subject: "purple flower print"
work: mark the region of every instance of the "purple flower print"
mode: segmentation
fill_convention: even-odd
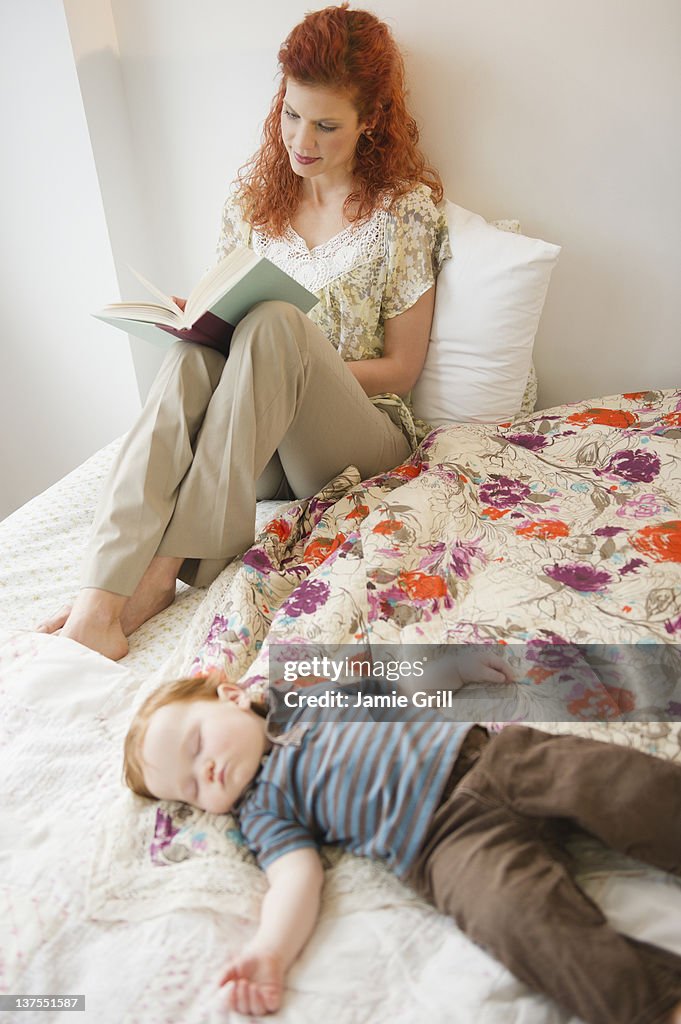
[[[499,476],[480,487],[480,500],[485,505],[500,509],[512,508],[531,494],[530,487],[520,481],[503,476]]]
[[[667,510],[667,507],[660,502],[655,494],[649,493],[640,495],[625,502],[617,511],[617,515],[621,517],[628,516],[637,519],[649,518]]]
[[[423,453],[430,451],[435,445],[444,431],[444,427],[434,428],[429,434],[428,433],[421,443],[419,451]]]
[[[160,809],[157,809],[156,816],[154,834],[150,847],[150,858],[154,864],[164,864],[163,852],[170,844],[179,831],[179,827],[175,827],[171,816],[167,814]]]
[[[588,563],[571,563],[561,565],[554,562],[554,566],[544,567],[545,574],[555,580],[580,592],[596,592],[603,591],[612,580],[611,575],[604,570],[600,570]]]
[[[669,635],[673,635],[673,634],[681,631],[681,615],[677,619],[673,620],[669,620],[665,622],[665,629]]]
[[[223,615],[217,614],[214,617],[205,640],[204,643],[207,645],[216,641],[228,629],[229,623],[229,619]]]
[[[450,553],[450,569],[459,577],[464,580],[470,577],[474,569],[473,563],[476,559],[483,565],[487,563],[487,559],[483,549],[477,541],[455,541],[452,549]]]
[[[549,442],[548,438],[539,434],[514,434],[512,435],[506,435],[506,440],[512,444],[525,448],[531,451],[538,451],[543,449]]]
[[[575,647],[556,635],[550,640],[542,640],[536,639],[528,641],[526,655],[529,661],[541,663],[544,667],[555,669],[566,668],[572,665],[581,658],[581,652]]]
[[[311,614],[324,605],[329,597],[330,591],[329,585],[320,580],[307,580],[298,585],[292,594],[283,605],[286,614],[292,617],[297,617],[304,614]]]
[[[652,452],[623,450],[614,454],[610,459],[600,474],[614,474],[628,481],[649,483],[657,477],[661,466],[659,457]]]
[[[635,572],[639,568],[646,565],[645,559],[635,558],[625,564],[619,571],[621,575],[625,575],[631,572]]]
[[[251,547],[243,556],[243,563],[261,573],[267,574],[273,571],[273,566],[269,558],[262,548],[256,547]]]
[[[624,531],[624,527],[607,526],[594,529],[594,536],[600,536],[608,538],[615,536],[619,533]]]

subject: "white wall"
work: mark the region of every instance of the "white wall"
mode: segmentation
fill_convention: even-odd
[[[169,292],[186,293],[212,259],[222,201],[237,167],[254,151],[275,85],[276,51],[290,27],[313,5],[306,0],[262,0],[248,5],[216,0],[64,0],[74,49],[70,52],[62,5],[56,0],[0,1],[4,30],[0,44],[5,150],[2,196],[3,371],[0,394],[5,439],[2,507],[5,511],[55,478],[126,425],[137,405],[125,337],[88,319],[88,310],[115,297],[117,280],[131,298],[127,260]],[[519,217],[525,231],[562,244],[563,254],[554,275],[536,346],[541,404],[681,383],[678,334],[681,311],[677,233],[681,219],[681,60],[681,7],[676,0],[571,0],[479,0],[475,4],[437,0],[373,0],[369,7],[392,24],[406,54],[414,110],[421,124],[424,147],[442,172],[450,198],[489,217]],[[158,357],[143,343],[134,350],[138,380],[145,393]],[[39,305],[30,265],[44,282]],[[46,312],[46,299],[59,310],[55,317]],[[93,164],[83,105],[96,160]],[[73,53],[83,94],[79,98]]]
[[[118,40],[110,0],[63,0],[81,92],[109,234],[111,251],[122,296],[129,298],[139,292],[139,286],[129,267],[153,267],[155,248],[143,187],[143,181],[131,134],[131,119],[121,62]],[[140,391],[145,396],[158,365],[158,351],[142,341],[131,337],[130,343]]]
[[[0,79],[3,160],[0,166],[0,300],[2,304],[2,372],[0,376],[0,435],[2,439],[0,518],[81,462],[84,458],[126,429],[140,404],[126,335],[114,338],[110,330],[90,318],[89,311],[115,296],[117,287],[107,231],[61,0],[31,0],[25,3],[1,0]]]
[[[442,172],[450,198],[489,217],[519,217],[525,231],[563,244],[535,349],[544,405],[618,391],[681,384],[678,333],[681,311],[677,234],[681,218],[681,59],[681,7],[676,0],[571,0],[479,0],[475,4],[434,0],[375,0],[367,6],[391,23],[406,52],[413,106],[421,124],[424,147]],[[248,5],[210,0],[111,0],[130,111],[135,158],[143,179],[159,282],[171,290],[187,289],[211,259],[221,202],[236,168],[252,153],[273,92],[276,52],[287,31],[312,5],[305,0],[264,0]]]

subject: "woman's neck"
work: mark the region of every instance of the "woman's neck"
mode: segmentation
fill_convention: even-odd
[[[347,173],[337,178],[329,180],[324,175],[317,178],[302,180],[301,202],[311,209],[322,209],[344,204],[347,197],[356,187],[354,175]]]

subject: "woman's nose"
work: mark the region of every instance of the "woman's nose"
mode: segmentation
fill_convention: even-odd
[[[303,155],[307,155],[315,149],[316,145],[316,139],[313,125],[308,125],[300,124],[297,129],[295,140],[295,149]]]

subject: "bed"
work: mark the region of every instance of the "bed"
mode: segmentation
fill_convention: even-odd
[[[550,682],[565,713],[547,716],[547,728],[579,732],[681,761],[678,643],[681,636],[681,389],[612,396],[546,410],[498,426],[469,423],[435,429],[409,461],[391,472],[362,483],[352,466],[311,501],[259,504],[256,545],[203,592],[182,588],[174,605],[136,633],[128,656],[116,665],[64,638],[31,633],[31,626],[76,588],[79,553],[114,444],[0,524],[2,542],[0,675],[3,783],[0,994],[85,994],[85,1019],[101,1022],[210,1022],[224,1019],[215,1003],[215,982],[224,961],[252,931],[264,883],[229,816],[213,817],[173,804],[152,805],[125,791],[120,780],[121,744],[133,708],[160,680],[217,667],[250,688],[263,686],[270,644],[445,644],[501,642],[526,667],[505,715],[536,720],[551,705],[535,703]],[[326,849],[327,880],[319,929],[290,976],[281,1022],[497,1024],[577,1024],[550,1001],[531,992],[376,864]],[[621,930],[680,952],[681,882],[581,841],[574,850],[579,880]],[[609,681],[592,674],[564,677],[552,652],[594,643],[633,648],[655,656],[664,681],[651,702],[624,678]],[[4,1020],[33,1019],[10,1010]]]

